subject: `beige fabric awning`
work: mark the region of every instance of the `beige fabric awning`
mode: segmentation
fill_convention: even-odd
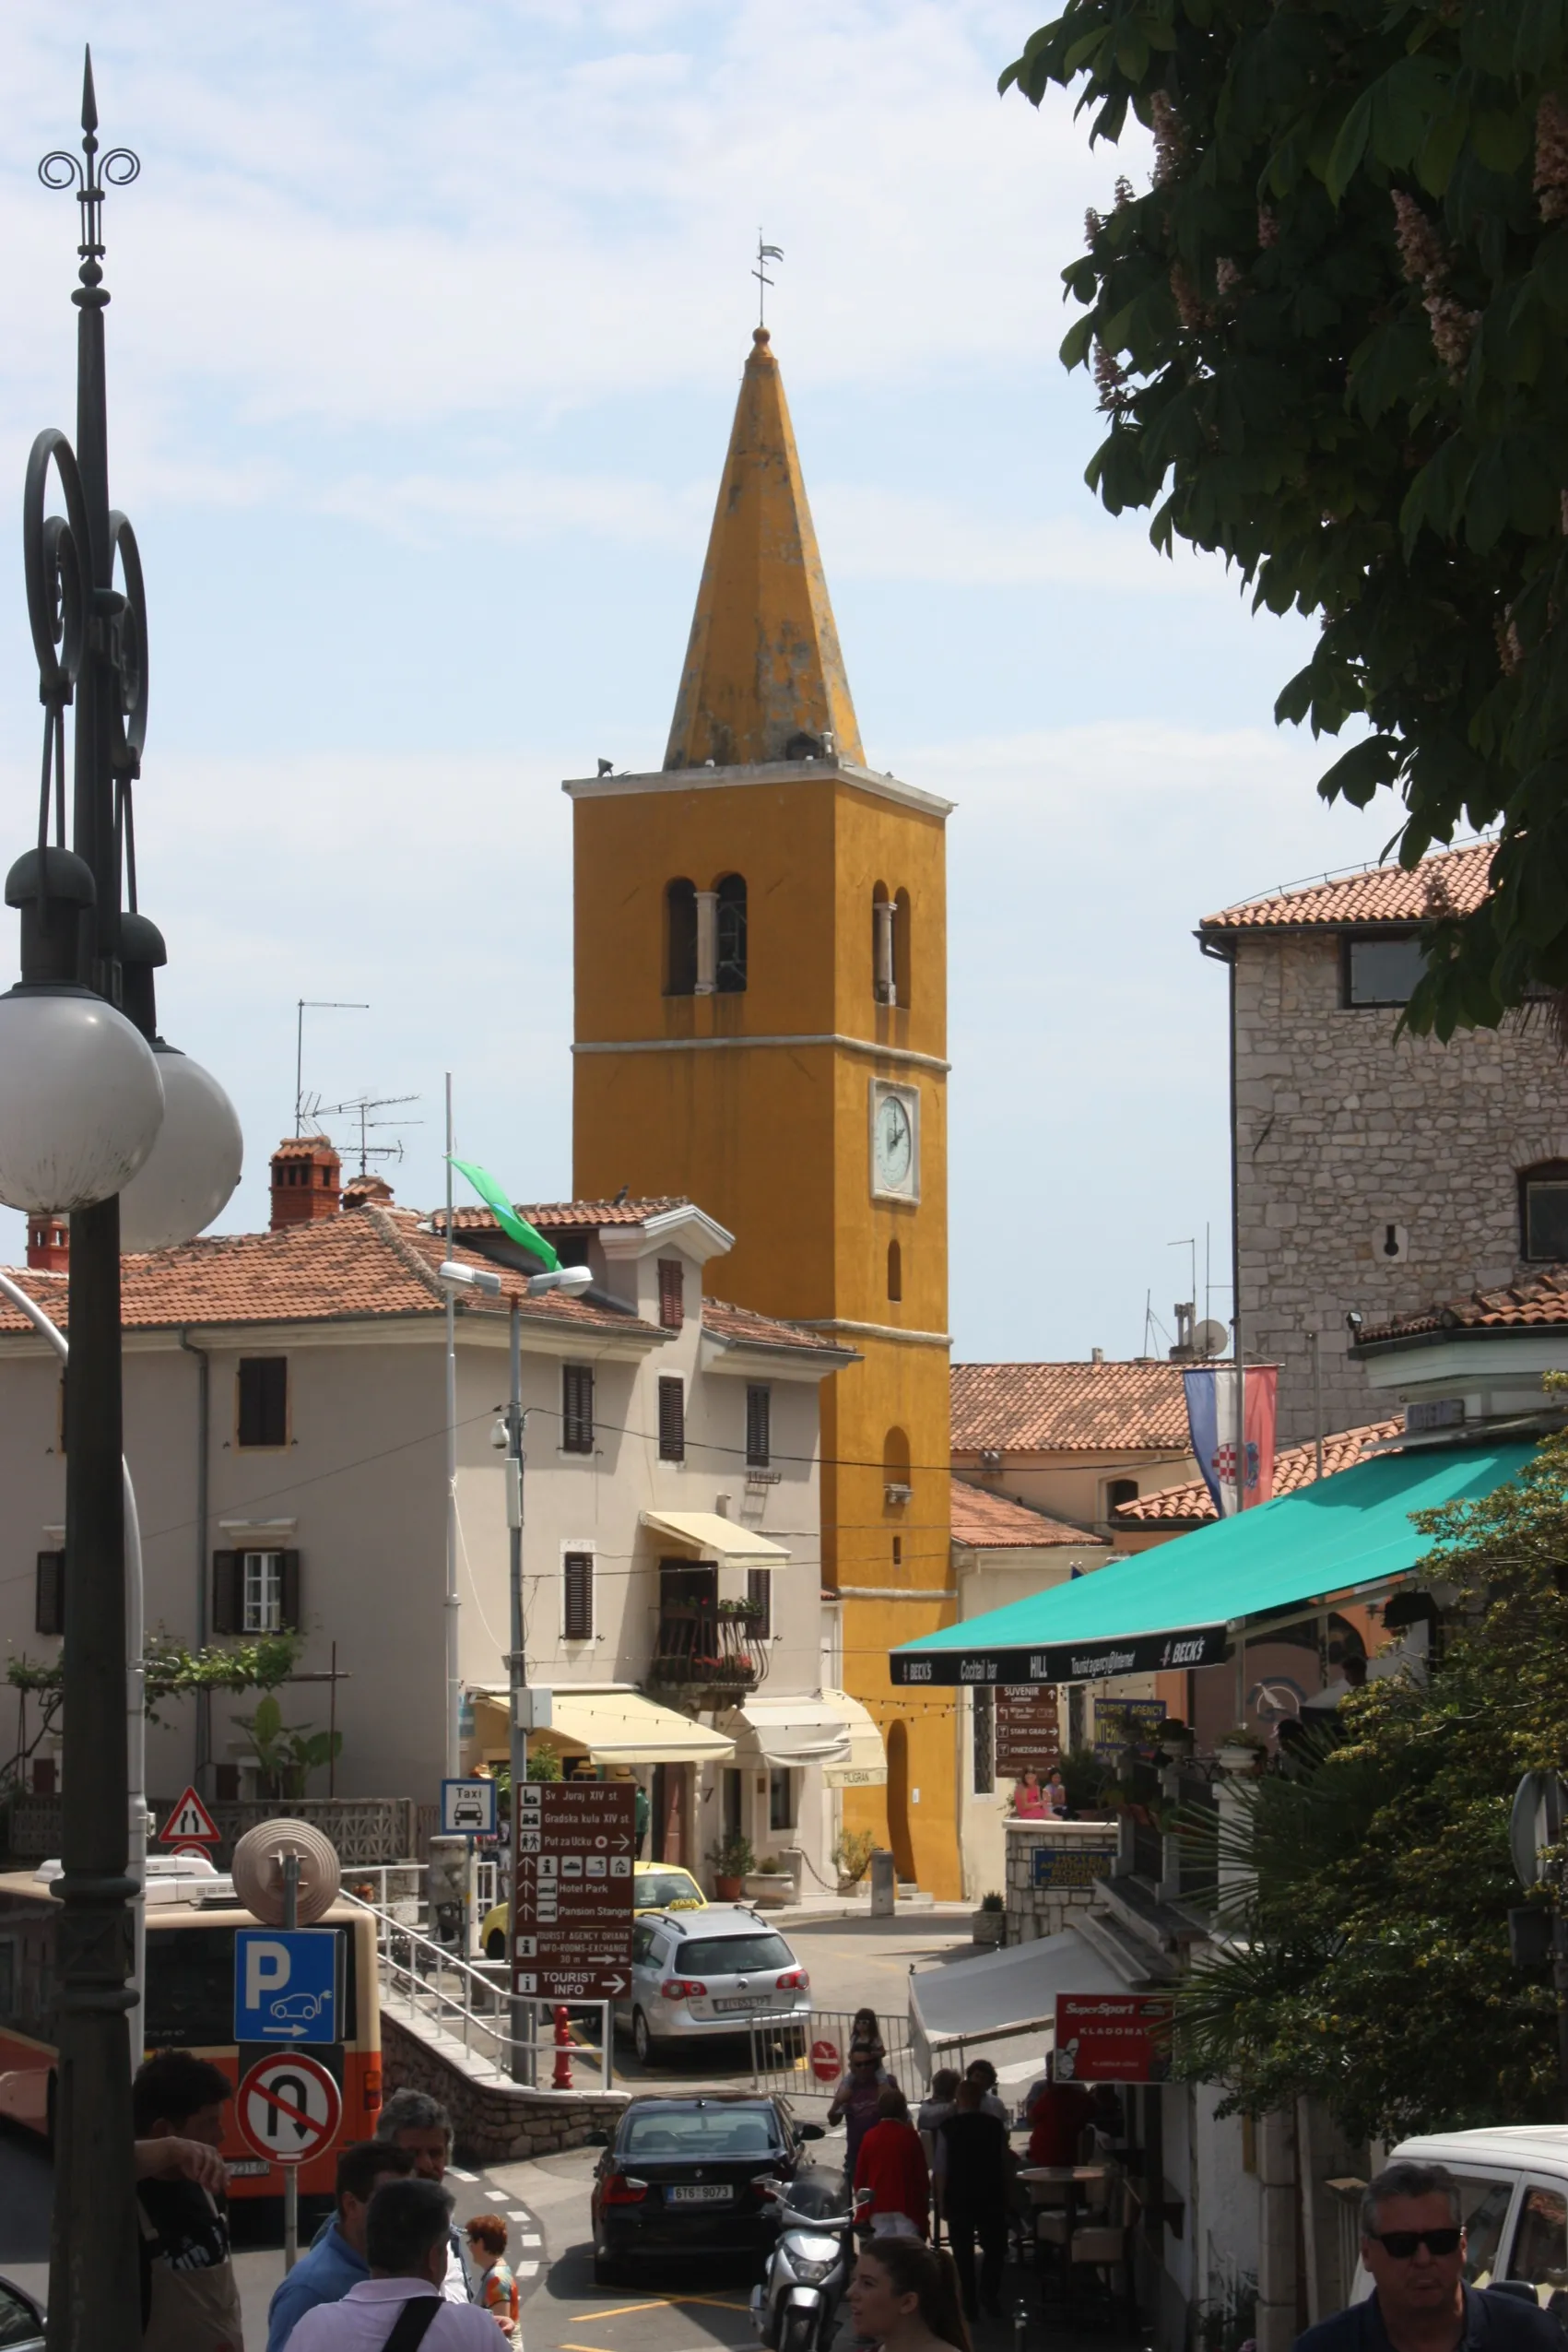
[[[847,1728],[849,1752],[846,1759],[824,1765],[823,1779],[827,1785],[836,1787],[884,1785],[888,1778],[887,1759],[881,1732],[867,1708],[856,1699],[841,1690],[823,1690],[822,1700],[843,1717]]]
[[[580,1693],[557,1686],[554,1690],[552,1730],[530,1736],[537,1744],[548,1744],[553,1737],[586,1749],[596,1762],[610,1764],[689,1762],[724,1763],[734,1754],[735,1741],[633,1691]]]
[[[723,1728],[736,1742],[737,1760],[795,1767],[813,1764],[846,1764],[850,1759],[850,1730],[841,1708],[825,1696],[769,1695],[753,1697],[723,1719]]]
[[[792,1556],[787,1549],[758,1532],[714,1512],[656,1510],[645,1508],[640,1512],[641,1525],[698,1556],[716,1559],[721,1565],[745,1568],[782,1568],[788,1565]]]

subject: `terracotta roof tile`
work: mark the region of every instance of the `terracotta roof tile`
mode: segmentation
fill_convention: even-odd
[[[435,1271],[446,1253],[439,1236],[419,1232],[413,1212],[367,1204],[318,1221],[272,1232],[205,1237],[177,1248],[123,1259],[123,1328],[152,1330],[183,1324],[259,1324],[442,1315],[444,1297]],[[523,1276],[494,1267],[502,1281],[499,1295],[466,1293],[457,1300],[460,1315],[505,1315],[514,1295],[530,1320],[569,1324],[586,1330],[663,1337],[651,1323],[558,1294],[525,1299]],[[14,1278],[53,1315],[65,1306],[69,1277],[14,1269]],[[0,1333],[19,1333],[30,1328],[19,1309],[0,1298]],[[489,1262],[457,1243],[457,1260],[487,1269]]]
[[[1098,1540],[1082,1530],[1051,1519],[1027,1506],[984,1490],[956,1477],[951,1480],[951,1537],[954,1542],[971,1548],[1028,1548],[1096,1545]]]
[[[513,1203],[516,1213],[544,1233],[553,1229],[572,1231],[617,1225],[640,1225],[654,1216],[690,1204],[686,1196],[664,1196],[619,1200],[588,1200],[534,1204]],[[456,1205],[454,1210],[453,1232],[493,1232],[498,1230],[492,1211],[481,1205]],[[428,1221],[436,1233],[445,1232],[445,1213],[443,1205],[430,1212]]]
[[[1331,878],[1234,905],[1202,919],[1199,931],[1209,933],[1256,928],[1285,928],[1417,923],[1444,913],[1466,914],[1480,904],[1486,896],[1493,844],[1482,842],[1431,855],[1408,871],[1396,865],[1382,865],[1339,878]]]
[[[838,1355],[851,1353],[832,1334],[779,1318],[772,1318],[729,1303],[704,1298],[701,1309],[703,1328],[716,1337],[775,1347],[790,1347],[805,1352]]]
[[[1568,1326],[1568,1270],[1551,1269],[1496,1290],[1473,1292],[1466,1298],[1362,1330],[1360,1344],[1444,1330]]]
[[[951,1442],[954,1448],[1012,1451],[1102,1451],[1118,1448],[1188,1448],[1189,1434],[1180,1366],[1155,1359],[1105,1362],[955,1364],[951,1375]]]
[[[1111,1515],[1113,1527],[1136,1530],[1152,1527],[1197,1526],[1212,1521],[1219,1516],[1207,1486],[1201,1479],[1138,1496],[1136,1501],[1118,1507]],[[1374,1423],[1324,1437],[1324,1473],[1326,1477],[1353,1465],[1368,1444],[1402,1434],[1402,1420],[1396,1418]],[[1282,1449],[1276,1454],[1273,1492],[1277,1497],[1316,1483],[1315,1445],[1312,1442]]]

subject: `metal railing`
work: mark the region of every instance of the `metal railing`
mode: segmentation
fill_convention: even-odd
[[[794,2107],[810,2099],[830,2103],[839,2080],[845,2071],[855,2013],[817,2009],[808,2021],[752,2019],[750,2028],[753,2087],[788,2098]],[[883,2066],[915,2102],[922,2094],[926,2071],[910,2033],[908,2017],[878,2014],[878,2031],[884,2047]]]
[[[525,2086],[538,2086],[542,2055],[548,2080],[554,2056],[554,2010],[550,2003],[526,1998],[518,2003],[520,2032],[513,2032],[513,2004],[504,1972],[474,1965],[425,1932],[403,1913],[418,1897],[402,1898],[395,1909],[376,1904],[346,1889],[341,1897],[373,1919],[383,2008],[396,2018],[400,2005],[412,2029],[433,2027],[462,2045],[466,2057]],[[601,2088],[609,2089],[613,2081],[613,2035],[608,2003],[572,2003],[573,2008],[601,2012],[598,2045],[574,2041],[572,2050],[595,2060]]]

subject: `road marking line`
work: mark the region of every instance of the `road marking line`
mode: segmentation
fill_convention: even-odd
[[[524,2278],[530,2278],[536,2275],[541,2266],[538,2261],[519,2263],[515,2267],[515,2275]]]
[[[477,2176],[473,2172],[461,2169],[454,2166],[448,2166],[448,2169],[454,2177],[467,2183],[471,2183],[477,2180]]]
[[[580,2315],[586,2321],[592,2322],[670,2306],[674,2299],[666,2296],[648,2299],[632,2304],[607,2309]],[[593,2352],[593,2347],[573,2347],[562,2346],[560,2352]]]
[[[525,2234],[521,2237],[521,2244],[525,2248],[541,2247],[543,2242],[542,2236],[536,2234]],[[521,2220],[527,2218],[525,2215],[509,2216],[508,2217]]]
[[[485,2192],[486,2196],[490,2202],[504,2203],[508,2192],[501,2190],[491,2189]]]

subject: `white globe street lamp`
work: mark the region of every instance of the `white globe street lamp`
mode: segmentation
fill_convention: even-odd
[[[139,1031],[152,1041],[152,1054],[162,1082],[165,1103],[164,1121],[149,1155],[120,1196],[120,1241],[123,1253],[170,1247],[195,1237],[222,1211],[241,1179],[243,1141],[238,1117],[225,1091],[203,1066],[169,1045],[157,1032],[154,973],[168,958],[159,928],[141,914],[126,914],[121,923],[124,1003]]]

